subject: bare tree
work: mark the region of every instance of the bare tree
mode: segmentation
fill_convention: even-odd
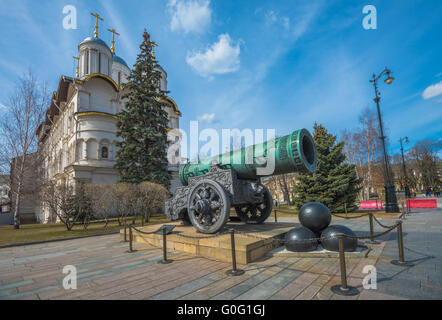
[[[367,107],[359,114],[359,119],[360,127],[350,130],[344,130],[342,136],[345,143],[344,151],[348,162],[356,165],[356,169],[357,177],[363,179],[361,186],[362,188],[359,194],[360,200],[367,200],[370,195],[371,189],[376,189],[383,186],[383,181],[378,179],[379,177],[378,158],[381,156],[381,146],[379,136],[379,130],[375,111],[371,108]]]
[[[109,223],[109,219],[115,211],[115,204],[112,198],[112,194],[111,190],[112,186],[108,185],[92,184],[85,185],[87,193],[91,196],[92,204],[92,209],[96,218],[105,220],[105,229]]]
[[[131,209],[130,204],[130,199],[127,198],[130,193],[131,189],[131,185],[128,183],[118,183],[111,186],[112,198],[114,203],[119,225],[121,226],[124,220],[129,214]]]
[[[141,182],[137,187],[137,199],[139,199],[139,209],[144,221],[149,223],[150,216],[154,213],[162,212],[164,208],[164,201],[169,198],[169,194],[168,190],[161,185],[149,182]]]
[[[81,211],[75,210],[73,204],[72,205],[74,190],[73,192],[73,188],[62,184],[58,184],[58,186],[56,182],[50,182],[40,189],[40,198],[45,207],[49,210],[50,213],[56,215],[59,219],[66,227],[67,231],[71,231],[75,223],[78,219],[81,214]]]
[[[408,153],[407,158],[409,161],[408,167],[414,172],[410,177],[415,177],[414,182],[416,184],[420,183],[424,188],[429,187],[438,187],[441,183],[441,178],[438,171],[438,164],[440,159],[437,153],[437,149],[440,148],[441,142],[428,139],[417,142],[415,145]]]
[[[9,164],[11,172],[11,191],[13,200],[14,220],[14,228],[19,230],[20,222],[20,206],[22,199],[27,170],[35,170],[36,165],[32,163],[37,157],[32,158],[31,155],[37,150],[37,139],[36,132],[42,120],[49,97],[46,87],[39,84],[35,76],[30,71],[22,77],[21,77],[15,91],[10,97],[8,108],[3,114],[0,120],[0,162],[4,168],[6,164]]]
[[[275,196],[280,192],[282,193],[283,199],[288,205],[290,205],[294,196],[293,188],[296,183],[296,175],[292,173],[291,174],[287,174],[275,175],[268,177],[265,183],[273,197],[276,199]]]

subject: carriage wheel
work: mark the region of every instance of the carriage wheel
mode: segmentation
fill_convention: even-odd
[[[224,226],[228,219],[230,214],[230,200],[223,188],[217,182],[209,180],[202,180],[193,187],[190,193],[188,203],[188,216],[193,226],[201,233],[216,233]]]
[[[243,222],[250,223],[260,224],[264,222],[270,215],[272,211],[272,207],[273,203],[271,195],[266,186],[264,189],[264,201],[259,204],[251,204],[244,206],[239,207],[235,207],[236,212],[237,214]]]

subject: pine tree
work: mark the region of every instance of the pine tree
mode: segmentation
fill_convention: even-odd
[[[355,165],[345,163],[345,156],[343,152],[344,142],[336,143],[336,136],[330,134],[322,125],[314,124],[314,140],[317,152],[318,159],[316,171],[310,174],[299,174],[297,177],[298,182],[294,188],[295,197],[294,199],[295,205],[299,208],[306,203],[314,201],[320,202],[327,205],[332,212],[344,212],[344,204],[349,211],[357,209],[355,202],[359,188],[358,186],[362,181],[356,177]]]
[[[143,41],[140,46],[141,52],[137,55],[136,63],[128,78],[128,82],[123,86],[126,92],[121,98],[126,99],[125,108],[118,114],[119,118],[117,124],[117,136],[123,139],[118,145],[120,148],[117,153],[117,160],[115,166],[119,171],[121,182],[136,183],[147,181],[160,184],[168,188],[170,184],[170,174],[168,170],[167,153],[167,133],[168,117],[161,102],[165,97],[167,92],[160,90],[160,82],[161,76],[158,63],[152,54],[154,42],[150,40],[150,35],[144,30]]]

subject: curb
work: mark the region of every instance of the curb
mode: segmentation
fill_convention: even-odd
[[[0,246],[0,249],[15,247],[17,247],[31,245],[43,244],[48,243],[60,241],[65,241],[79,239],[94,237],[101,236],[111,235],[116,234],[120,234],[120,231],[117,231],[113,232],[98,234],[90,235],[75,237],[56,239],[46,240],[34,242],[22,243],[13,244],[5,245]]]

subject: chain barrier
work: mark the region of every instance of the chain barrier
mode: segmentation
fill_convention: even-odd
[[[380,237],[390,232],[396,228],[397,228],[400,222],[398,222],[393,226],[389,226],[387,230],[381,233],[376,234],[372,236],[371,235],[367,236],[355,236],[343,234],[344,237],[355,239],[362,240]],[[285,239],[265,238],[267,237],[258,236],[239,231],[235,231],[236,234],[244,236],[258,239],[278,242],[284,245],[287,241]],[[336,236],[332,236],[328,237],[318,237],[316,238],[304,239],[295,240],[293,241],[302,242],[321,241],[336,238]]]
[[[336,214],[332,213],[332,215],[339,218],[348,219],[354,219],[364,217],[370,215],[370,211],[369,213],[362,214],[357,216],[353,216],[347,217],[348,216],[343,216]]]
[[[386,226],[381,223],[373,215],[373,217],[381,227],[388,229],[383,232],[377,234],[365,236],[355,236],[343,234],[343,236],[349,238],[354,239],[363,240],[380,237],[388,233],[397,228],[400,222],[399,222],[392,226]],[[235,230],[235,234],[240,235],[246,237],[252,238],[285,244],[287,241],[284,239],[271,238],[260,236],[255,235],[241,231]],[[199,240],[202,239],[208,239],[213,238],[232,233],[229,229],[212,235],[202,236],[193,236],[177,233],[172,233],[180,237]],[[326,238],[322,237],[319,237],[307,239],[300,239],[294,241],[300,242],[304,242],[319,241],[331,239],[336,238],[336,236],[331,236]],[[142,234],[152,234],[157,233],[157,231],[149,232],[142,231],[131,225],[129,227]]]
[[[154,234],[158,232],[158,230],[151,232],[146,232],[138,229],[134,226],[133,225],[129,225],[129,228],[131,228],[138,232],[142,234],[146,234],[146,235],[150,234]]]
[[[390,227],[390,228],[385,231],[372,236],[357,236],[345,235],[344,233],[344,237],[350,238],[353,239],[363,240],[366,239],[377,238],[389,233],[390,232],[396,228],[398,227],[399,223],[395,225]]]
[[[373,218],[382,228],[386,228],[387,229],[393,227],[393,226],[389,226],[382,224],[373,214]],[[397,226],[397,222],[396,224],[395,226]]]
[[[225,231],[219,232],[215,234],[211,235],[203,236],[193,236],[177,233],[174,234],[180,237],[192,239],[206,239],[215,238],[222,235],[228,234],[231,232],[227,230]]]

